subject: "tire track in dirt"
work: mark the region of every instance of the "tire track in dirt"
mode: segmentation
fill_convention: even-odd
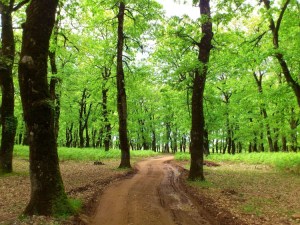
[[[174,156],[167,156],[159,158],[155,158],[140,162],[137,165],[138,172],[133,177],[116,182],[106,189],[99,200],[99,205],[92,220],[92,225],[181,225],[200,225],[215,224],[210,222],[204,217],[205,213],[203,209],[185,193],[184,189],[180,187],[179,177],[180,173],[176,168],[167,162],[172,160]]]

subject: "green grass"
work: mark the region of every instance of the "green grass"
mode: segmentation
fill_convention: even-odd
[[[75,211],[73,212],[78,213],[81,208],[82,208],[83,204],[81,200],[72,198],[70,198],[68,199],[70,206],[71,204],[71,208]]]
[[[121,156],[121,151],[119,150],[113,149],[108,151],[104,151],[104,149],[84,148],[83,149],[77,148],[73,148],[59,147],[58,150],[59,159],[62,161],[70,160],[85,161],[93,161],[107,159],[119,159]],[[14,156],[19,158],[28,159],[29,155],[29,153],[28,146],[24,146],[16,145],[14,147]],[[134,158],[141,158],[155,156],[159,154],[150,150],[146,150],[148,151],[131,151],[131,157]]]
[[[261,209],[256,205],[249,203],[248,204],[244,204],[242,207],[242,211],[245,213],[250,214],[256,214],[254,215],[258,216],[262,215]]]
[[[300,153],[282,153],[284,152],[274,153],[264,152],[262,153],[242,153],[233,155],[225,154],[211,154],[207,157],[205,159],[217,162],[223,162],[221,161],[230,162],[235,162],[251,164],[262,164],[271,166],[280,170],[300,174]],[[190,153],[176,153],[175,158],[177,160],[190,160]]]
[[[212,182],[204,180],[205,181],[188,181],[189,184],[193,186],[202,188],[207,189],[213,187],[214,185]]]

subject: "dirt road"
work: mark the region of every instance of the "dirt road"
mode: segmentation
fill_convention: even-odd
[[[168,162],[174,158],[171,155],[164,157],[151,159],[137,163],[138,172],[132,177],[115,183],[108,188],[104,192],[99,201],[100,204],[92,221],[91,225],[174,225],[203,225],[212,224],[199,215],[205,215],[200,206],[195,202],[182,190],[178,181],[179,173],[177,169]]]

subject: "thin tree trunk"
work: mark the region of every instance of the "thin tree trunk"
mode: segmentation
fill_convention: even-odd
[[[293,107],[291,110],[291,118],[290,122],[291,134],[290,133],[291,141],[291,149],[293,152],[297,152],[297,127],[299,123],[299,119],[296,119],[295,116],[295,112]]]
[[[292,88],[297,99],[298,105],[300,108],[300,87],[299,83],[295,80],[293,78],[290,72],[290,71],[283,54],[278,52],[275,55],[275,56],[279,63],[286,80],[288,84]],[[270,25],[270,30],[272,31],[273,37],[273,45],[276,50],[279,48],[279,33],[281,22],[283,18],[285,12],[290,2],[290,0],[286,0],[285,3],[282,8],[279,16],[275,25],[275,22],[271,15],[270,15],[269,19]],[[268,11],[271,11],[270,0],[263,0],[265,7]]]
[[[59,126],[60,108],[60,93],[58,94],[56,90],[57,86],[58,82],[59,84],[59,80],[55,75],[57,74],[56,57],[56,52],[51,52],[49,51],[50,64],[51,68],[52,75],[53,75],[50,80],[50,91],[51,99],[53,100],[55,108],[54,121],[54,126],[56,139],[57,139],[59,131]]]
[[[81,100],[80,104],[79,115],[79,147],[82,148],[84,147],[84,120],[83,116],[84,112],[84,107],[86,107],[86,103],[84,103],[85,90],[87,89],[84,89]]]
[[[189,175],[189,179],[193,180],[197,179],[204,180],[203,167],[204,138],[204,134],[205,124],[203,106],[203,96],[208,66],[210,51],[212,47],[211,42],[213,35],[212,29],[212,25],[210,13],[210,7],[209,0],[200,0],[199,6],[201,15],[205,21],[203,21],[201,27],[203,36],[199,44],[199,50],[198,61],[202,63],[202,68],[195,71],[195,75],[193,87],[192,104],[192,117],[191,140],[191,163]]]
[[[27,18],[23,28],[22,48],[20,57],[19,68],[19,80],[22,103],[24,114],[24,118],[28,128],[29,135],[30,157],[30,169],[31,191],[30,201],[24,212],[27,215],[58,215],[67,214],[72,211],[66,196],[59,168],[59,164],[57,150],[57,145],[54,128],[54,112],[48,86],[47,77],[47,61],[50,38],[55,20],[55,13],[58,2],[57,0],[32,0],[27,9]]]
[[[152,142],[151,147],[152,145],[152,151],[156,152],[156,134],[154,128],[152,128]]]
[[[73,140],[73,125],[75,124],[71,123],[70,128],[67,124],[66,131],[66,147],[71,147]]]
[[[117,54],[117,77],[116,75],[117,81],[117,105],[119,117],[119,134],[121,153],[121,160],[119,168],[131,168],[130,161],[130,153],[128,137],[127,130],[127,105],[125,85],[125,79],[123,67],[123,58],[124,36],[124,22],[125,8],[125,4],[122,0],[119,5],[119,11],[117,16],[118,18],[118,31]]]
[[[104,145],[105,151],[109,151],[111,139],[111,125],[108,118],[107,100],[108,96],[107,97],[108,89],[104,88],[103,87],[102,94],[102,107],[104,122],[104,128],[105,132],[104,137]]]
[[[268,115],[265,106],[265,104],[261,104],[260,106],[261,110],[261,114],[262,114],[264,119],[266,122],[266,130],[268,143],[270,152],[273,152],[274,150],[273,141],[271,135],[271,131],[269,123],[267,120],[268,119]],[[263,76],[263,72],[262,74],[259,70],[259,75],[254,72],[253,73],[254,78],[256,82],[258,90],[258,93],[261,94],[263,93],[262,82]]]

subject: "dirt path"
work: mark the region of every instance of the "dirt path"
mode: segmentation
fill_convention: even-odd
[[[177,169],[167,162],[173,159],[172,155],[166,157],[151,159],[137,163],[138,173],[131,178],[115,183],[104,192],[99,201],[100,204],[92,221],[92,225],[174,225],[200,225],[212,224],[199,215],[204,215],[201,207],[191,200],[187,194],[180,188],[179,179],[179,173]]]

